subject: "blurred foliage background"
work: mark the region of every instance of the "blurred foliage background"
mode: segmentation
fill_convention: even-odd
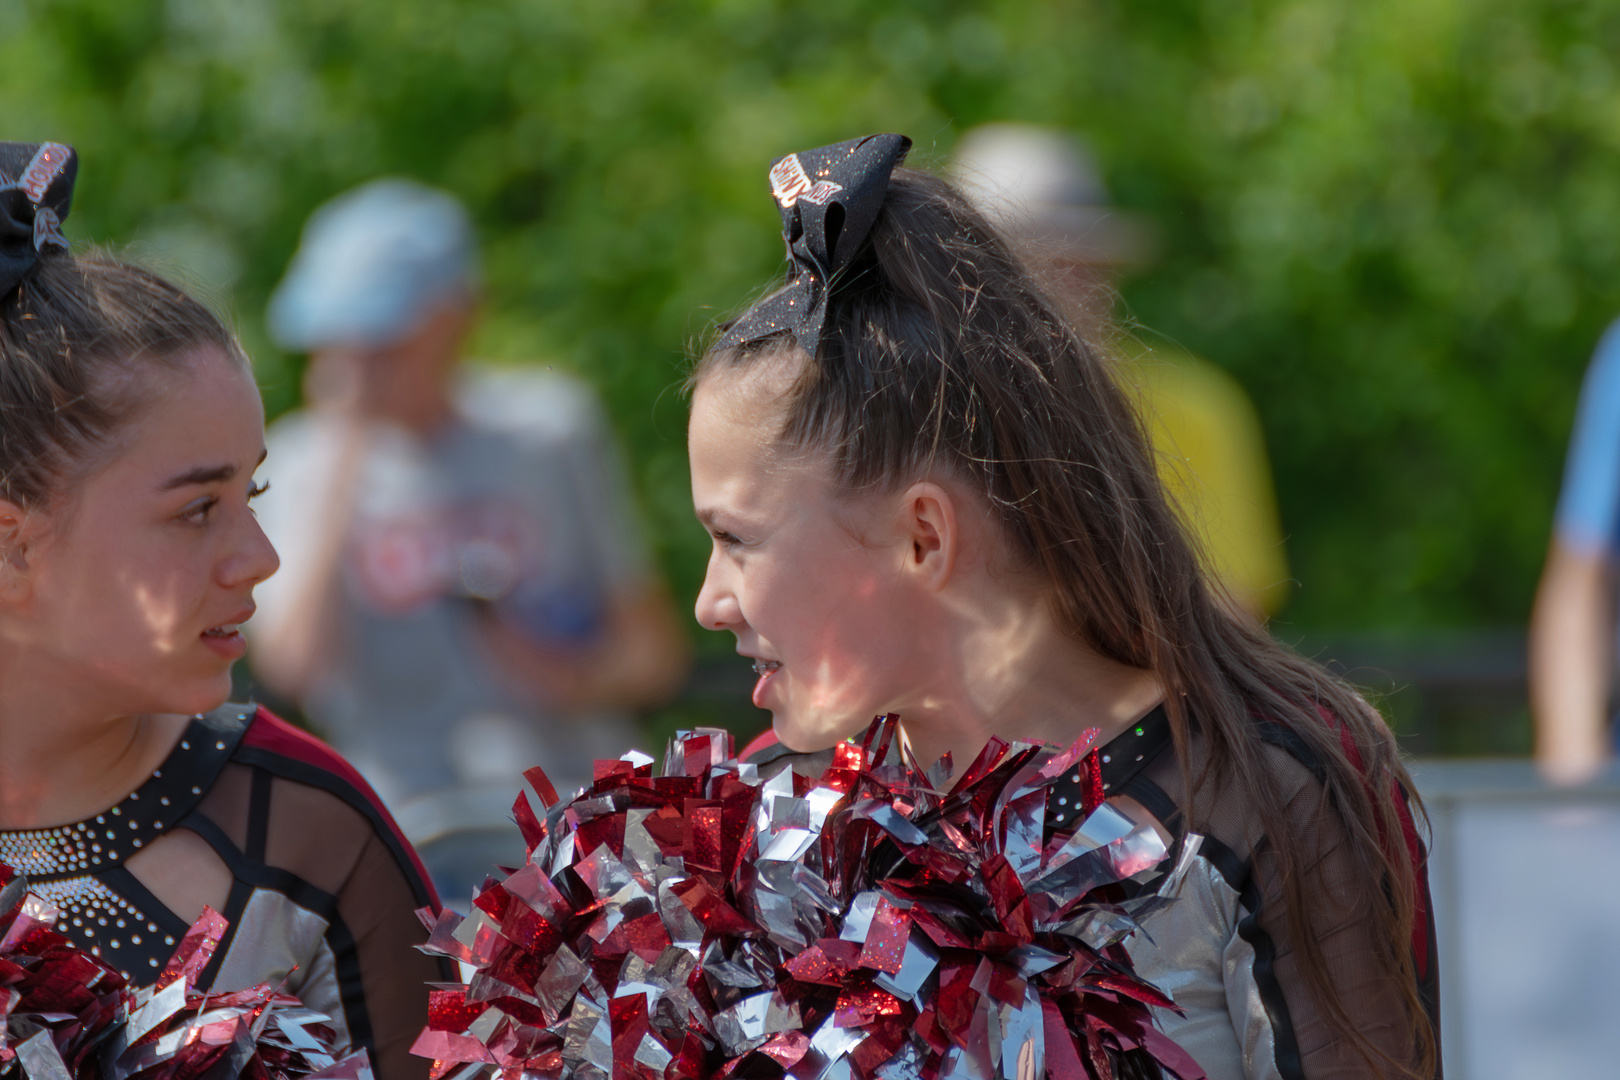
[[[1598,334],[1620,306],[1620,4],[1546,0],[730,0],[0,0],[0,94],[7,138],[72,141],[84,160],[70,232],[182,267],[233,311],[256,358],[272,414],[297,402],[299,365],[265,341],[261,313],[311,207],[379,173],[407,174],[455,191],[471,205],[485,237],[489,299],[477,355],[577,369],[603,390],[630,454],[652,537],[683,603],[696,593],[707,543],[689,515],[679,381],[690,344],[779,270],[780,243],[763,171],[773,156],[876,130],[903,131],[918,143],[912,163],[942,165],[959,133],[980,122],[1010,119],[1064,126],[1092,143],[1118,206],[1153,220],[1160,236],[1158,260],[1124,284],[1122,310],[1142,337],[1170,339],[1230,369],[1253,395],[1267,432],[1297,589],[1279,627],[1287,635],[1514,625],[1526,617],[1548,530],[1580,376]]]

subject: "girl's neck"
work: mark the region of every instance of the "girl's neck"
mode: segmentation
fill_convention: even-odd
[[[166,758],[187,727],[188,717],[169,714],[115,715],[47,689],[64,683],[11,670],[0,673],[0,830],[48,828],[81,820],[108,809],[139,787]]]
[[[1108,659],[1061,631],[1039,605],[1010,604],[999,616],[960,625],[944,644],[947,664],[931,665],[936,680],[941,671],[955,672],[952,685],[936,682],[902,713],[911,747],[925,767],[949,751],[959,775],[991,738],[1037,740],[1067,747],[1087,728],[1099,728],[1099,744],[1111,740],[1163,701],[1166,693],[1154,673]]]

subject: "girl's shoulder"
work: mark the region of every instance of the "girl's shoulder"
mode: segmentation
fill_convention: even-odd
[[[262,706],[227,706],[236,713],[243,730],[229,761],[232,767],[220,782],[247,789],[247,856],[275,863],[310,860],[328,866],[325,876],[341,876],[331,864],[356,862],[368,850],[380,847],[402,872],[421,907],[439,905],[417,854],[374,789],[346,759],[314,735],[291,724]],[[241,802],[240,790],[219,801]]]
[[[1127,795],[1143,805],[1175,835],[1188,830],[1185,814],[1189,807],[1195,820],[1194,831],[1220,842],[1243,862],[1264,839],[1259,812],[1251,794],[1234,770],[1220,768],[1195,718],[1185,739],[1185,766],[1176,751],[1168,718],[1162,706],[1101,749],[1101,775],[1107,795]],[[1270,786],[1278,804],[1314,814],[1321,811],[1327,771],[1308,741],[1287,725],[1259,716],[1251,717],[1255,739],[1249,744],[1247,769]]]

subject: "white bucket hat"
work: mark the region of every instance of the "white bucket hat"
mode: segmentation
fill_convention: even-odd
[[[1130,265],[1147,262],[1154,246],[1151,229],[1136,216],[1113,208],[1093,157],[1078,138],[1044,127],[998,122],[969,130],[959,141],[950,166],[951,178],[983,214],[1013,239],[1063,251],[1088,263]]]

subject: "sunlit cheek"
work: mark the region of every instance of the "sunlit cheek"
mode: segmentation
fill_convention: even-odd
[[[883,689],[884,652],[879,627],[883,626],[882,583],[873,574],[845,574],[822,594],[828,603],[811,636],[813,656],[804,704],[813,713],[839,724],[858,724],[890,704]]]
[[[171,655],[187,642],[182,641],[183,612],[171,583],[154,584],[147,582],[132,582],[130,588],[135,610],[143,635],[152,648],[161,655]]]
[[[103,563],[103,574],[83,574],[71,601],[62,610],[65,631],[60,640],[65,655],[102,677],[121,684],[144,683],[178,674],[172,664],[184,658],[188,626],[183,574],[155,575],[138,560],[122,561],[124,565],[110,567]]]
[[[811,712],[836,720],[849,720],[861,707],[862,689],[864,681],[855,667],[857,658],[852,655],[834,655],[826,654],[815,668],[807,703]]]

